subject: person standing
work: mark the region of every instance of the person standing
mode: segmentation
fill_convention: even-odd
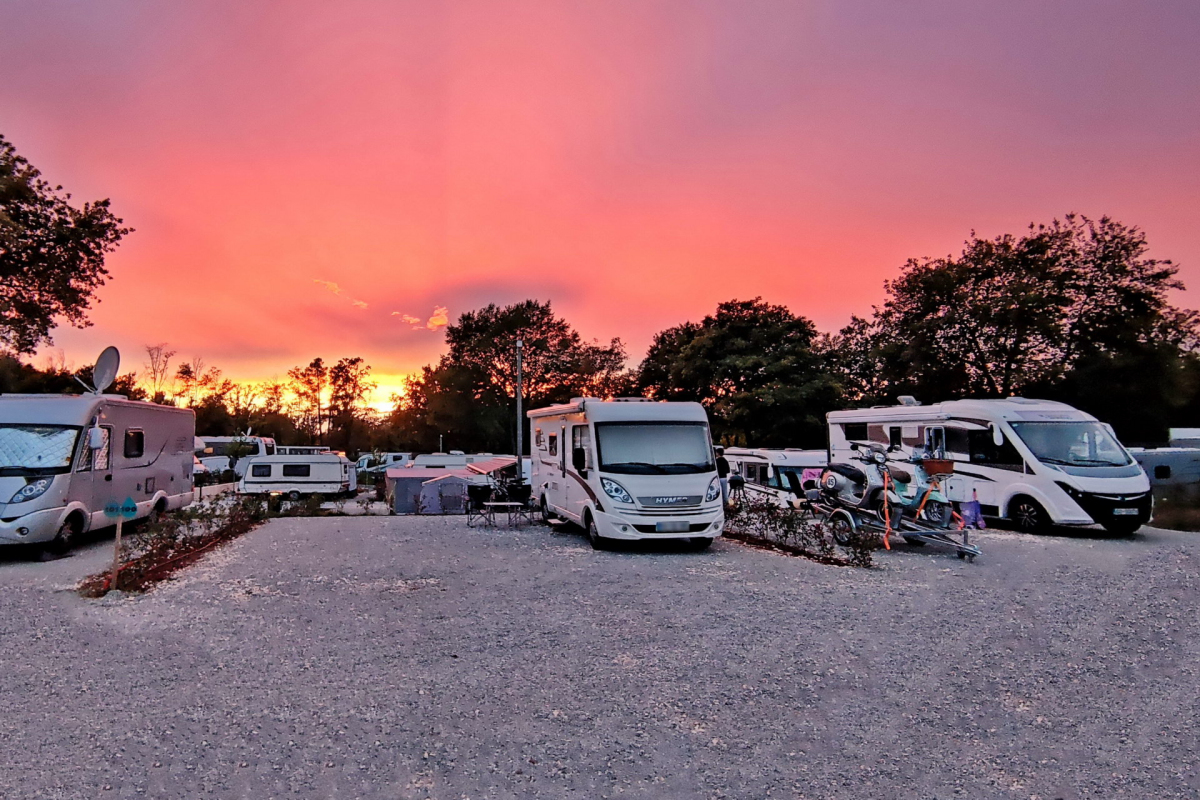
[[[730,473],[730,468],[728,460],[724,457],[724,448],[719,446],[714,448],[716,456],[716,463],[721,489],[723,505],[728,505],[729,493],[728,482],[728,477]]]

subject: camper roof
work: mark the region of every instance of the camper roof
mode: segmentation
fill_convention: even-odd
[[[128,406],[141,409],[180,413],[193,413],[189,410],[130,400],[123,395],[109,394],[98,395],[92,394],[71,395],[43,394],[2,394],[0,398],[0,422],[6,423],[53,424],[85,426],[90,424],[99,404]]]
[[[829,412],[827,418],[830,423],[918,420],[940,420],[952,418],[1023,421],[1095,421],[1095,417],[1063,403],[1052,401],[1013,397],[1002,399],[974,399],[950,401],[923,406],[917,405],[880,406],[871,408]]]
[[[529,411],[527,416],[532,419],[572,414],[585,413],[591,421],[660,421],[683,422],[707,422],[707,413],[698,402],[659,402],[638,398],[607,400],[596,398],[576,398],[569,403],[556,405]]]

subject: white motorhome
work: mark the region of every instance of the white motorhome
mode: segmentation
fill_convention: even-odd
[[[827,464],[827,450],[817,450],[727,447],[723,453],[730,464],[730,476],[739,475],[744,479],[744,490],[748,496],[768,499],[781,507],[790,507],[800,498],[804,497],[804,474],[806,470],[819,470]]]
[[[356,469],[361,472],[385,472],[389,468],[403,467],[412,462],[412,453],[404,452],[385,452],[381,453],[365,453],[360,455],[356,464]]]
[[[852,456],[851,444],[877,443],[888,447],[896,458],[930,455],[955,461],[955,471],[942,485],[951,501],[978,500],[985,515],[1005,517],[1022,530],[1036,531],[1051,523],[1062,525],[1100,524],[1112,532],[1131,533],[1149,520],[1153,503],[1147,475],[1116,438],[1110,428],[1092,416],[1063,403],[1014,397],[1005,399],[951,401],[923,406],[911,401],[906,405],[831,412],[828,416],[830,462],[847,462]]]
[[[303,455],[277,455],[256,457],[248,460],[245,473],[238,485],[238,492],[245,494],[283,494],[294,500],[306,495],[318,494],[333,495],[353,493],[357,491],[357,479],[353,463],[343,456],[335,453],[316,453]]]
[[[132,498],[137,507],[136,518],[147,518],[192,503],[195,419],[193,411],[130,400],[118,395],[88,394],[80,395],[0,395],[0,544],[44,544],[51,552],[66,552],[81,533],[113,524],[104,514],[105,506]]]
[[[203,449],[196,454],[211,471],[218,472],[233,469],[240,478],[245,474],[247,460],[255,457],[275,455],[277,451],[274,438],[243,435],[239,436],[210,436],[196,437],[203,442]]]
[[[698,547],[708,546],[721,533],[724,523],[721,495],[706,412],[699,403],[653,402],[639,398],[608,400],[578,397],[569,403],[528,411],[532,430],[532,489],[545,517],[560,517],[584,527],[593,546],[600,549],[611,539],[688,538]]]

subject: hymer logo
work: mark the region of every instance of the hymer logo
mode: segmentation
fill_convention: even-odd
[[[663,496],[663,497],[654,497],[654,503],[658,505],[671,505],[687,503],[689,499],[687,496]]]

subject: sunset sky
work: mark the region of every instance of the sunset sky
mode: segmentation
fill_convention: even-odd
[[[59,329],[55,343],[78,365],[110,343],[122,348],[127,367],[141,368],[143,345],[164,342],[242,379],[270,378],[314,357],[365,356],[386,388],[443,352],[442,324],[482,304],[546,298],[588,338],[621,337],[638,361],[655,331],[709,313],[720,300],[760,295],[832,329],[869,310],[906,258],[955,252],[972,229],[988,237],[1071,211],[1110,216],[1146,229],[1155,255],[1177,260],[1189,285],[1200,291],[1200,8],[1196,0],[985,2],[967,0],[728,2],[364,2],[213,2],[0,1],[0,131],[35,165],[82,200],[105,197],[135,231],[108,262],[112,273],[86,331]],[[1195,307],[1194,290],[1176,300]]]

